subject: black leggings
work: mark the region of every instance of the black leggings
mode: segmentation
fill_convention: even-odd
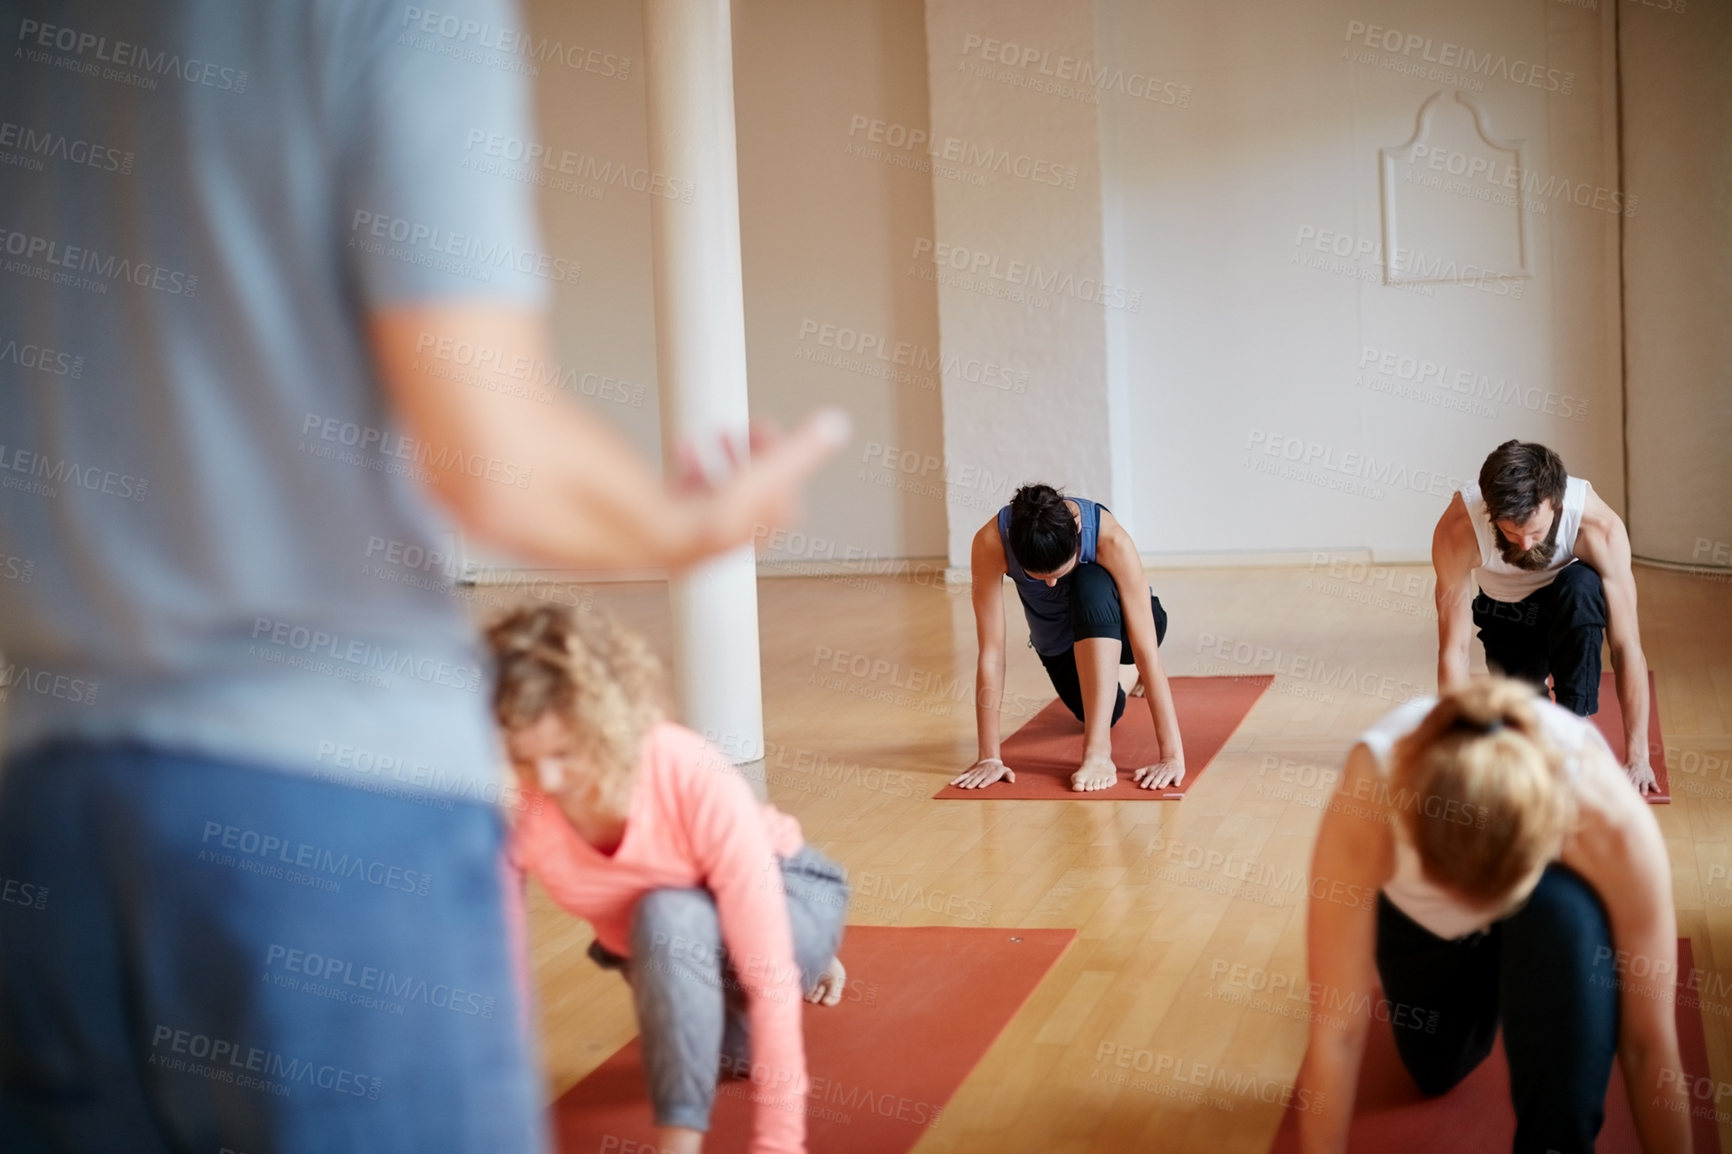
[[[1583,717],[1598,713],[1598,694],[1601,678],[1601,646],[1607,619],[1606,605],[1600,574],[1579,559],[1561,570],[1552,583],[1518,602],[1499,602],[1480,592],[1472,603],[1473,618],[1486,651],[1487,663],[1493,670],[1534,684],[1543,691],[1549,673],[1557,704]]]
[[[1401,1059],[1421,1091],[1429,1096],[1442,1095],[1468,1075],[1488,1055],[1501,1022],[1510,1075],[1510,1093],[1517,1117],[1515,1152],[1592,1153],[1603,1119],[1603,1108],[1616,1049],[1619,997],[1608,924],[1597,894],[1575,872],[1554,863],[1521,909],[1482,932],[1457,941],[1440,938],[1410,919],[1381,894],[1378,901],[1376,958]]]
[[[1109,571],[1099,564],[1077,565],[1070,575],[1070,620],[1074,639],[1116,638],[1121,641],[1120,665],[1135,663],[1115,581]],[[1084,703],[1074,646],[1055,656],[1039,655],[1058,696],[1079,720],[1085,719]],[[1151,593],[1151,605],[1157,633],[1157,646],[1163,640],[1167,629],[1167,615],[1158,598]],[[1126,695],[1121,685],[1118,690],[1111,722],[1116,725],[1126,706]]]

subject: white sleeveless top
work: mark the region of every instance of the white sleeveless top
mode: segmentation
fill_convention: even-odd
[[[1591,486],[1585,479],[1568,477],[1560,517],[1556,552],[1545,570],[1525,570],[1512,565],[1503,559],[1499,546],[1499,532],[1489,518],[1481,490],[1476,482],[1465,485],[1460,492],[1474,530],[1481,558],[1480,564],[1474,571],[1479,587],[1488,597],[1501,602],[1517,602],[1552,583],[1559,571],[1576,559],[1573,549]]]
[[[1396,858],[1395,870],[1382,891],[1400,911],[1440,938],[1456,939],[1484,929],[1496,920],[1468,906],[1428,879],[1424,874],[1417,852],[1408,840],[1403,824],[1398,820],[1392,824]],[[1576,777],[1584,747],[1595,742],[1611,757],[1611,750],[1594,724],[1543,698],[1535,698],[1543,732],[1562,753],[1569,778]],[[1383,717],[1358,738],[1371,752],[1382,780],[1387,781],[1392,768],[1394,745],[1414,729],[1438,701],[1430,696],[1415,698]]]

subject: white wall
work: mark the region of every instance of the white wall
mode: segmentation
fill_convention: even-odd
[[[1636,555],[1680,563],[1732,567],[1732,188],[1732,4],[1657,0],[1653,6],[1626,3],[1620,12],[1625,184],[1639,200],[1626,228],[1625,267],[1627,367],[1629,384],[1630,528]]]
[[[1093,53],[1095,0],[933,0],[926,5],[934,152],[935,229],[913,265],[937,282],[943,352],[961,363],[997,367],[987,381],[952,372],[944,382],[944,462],[938,475],[949,510],[948,560],[956,567],[968,564],[971,538],[1021,484],[1038,480],[1115,506],[1104,314],[1125,302],[1103,284],[1098,118],[1093,103],[1049,89],[1043,65],[1055,74]]]
[[[1103,182],[1110,190],[1108,235],[1123,236],[1124,281],[1148,288],[1149,305],[1123,319],[1136,540],[1146,553],[1236,553],[1359,547],[1393,559],[1425,557],[1432,527],[1457,480],[1474,476],[1488,450],[1512,435],[1550,444],[1616,506],[1622,497],[1621,424],[1616,327],[1615,213],[1551,198],[1564,180],[1589,189],[1616,189],[1606,50],[1610,15],[1545,0],[1473,0],[1448,6],[1391,0],[1272,6],[1255,0],[1183,0],[1158,6],[1103,0],[1098,38],[1102,63],[1181,86],[1189,106],[1110,95],[1102,98]],[[1450,151],[1496,159],[1449,84],[1392,70],[1443,56],[1445,40],[1495,58],[1492,67],[1525,76],[1532,65],[1564,94],[1490,75],[1473,97],[1495,137],[1523,139],[1531,185],[1526,219],[1531,277],[1397,287],[1383,284],[1380,149],[1408,142],[1426,98],[1444,91],[1427,142],[1447,167]],[[1403,168],[1393,186],[1408,239],[1431,257],[1493,265],[1513,250],[1515,209],[1409,183]],[[1364,46],[1369,26],[1400,31],[1399,51]],[[1394,354],[1396,373],[1378,373],[1366,350]],[[1471,392],[1482,375],[1496,396],[1502,401]],[[1411,383],[1421,361],[1442,367]],[[1500,192],[1480,172],[1470,187]]]
[[[848,356],[838,347],[863,334],[878,338],[893,356],[900,342],[913,362],[938,349],[932,286],[906,277],[902,255],[916,235],[931,234],[931,189],[925,174],[846,152],[864,141],[854,117],[926,127],[924,28],[920,0],[804,5],[787,0],[735,0],[735,81],[750,394],[754,416],[788,421],[822,403],[841,403],[853,413],[857,436],[850,458],[833,464],[810,486],[796,550],[761,541],[762,556],[820,562],[852,556],[921,557],[943,552],[944,503],[861,479],[866,453],[890,450],[933,459],[942,451],[938,373],[856,356],[838,366],[804,358]],[[602,64],[591,70],[542,65],[535,82],[540,141],[557,155],[570,152],[577,176],[548,173],[539,196],[547,247],[584,263],[579,284],[559,287],[552,313],[560,366],[579,382],[574,400],[619,426],[652,461],[660,458],[649,227],[649,196],[685,190],[648,171],[639,6],[617,0],[582,5],[524,0],[533,34],[591,48],[630,67]]]
[[[764,541],[761,557],[821,564],[861,557],[926,557],[944,550],[944,503],[900,482],[910,475],[884,468],[884,461],[935,460],[942,450],[938,327],[932,285],[905,275],[913,239],[932,232],[932,183],[906,139],[927,129],[925,40],[921,0],[852,0],[814,4],[800,0],[735,0],[735,61],[750,390],[754,416],[790,420],[820,404],[839,404],[853,412],[856,434],[850,450],[812,483],[800,534]]]
[[[1545,441],[1618,508],[1625,497],[1619,230],[1631,287],[1631,444],[1640,450],[1631,526],[1639,551],[1680,561],[1731,536],[1728,236],[1712,197],[1728,180],[1726,7],[1586,0],[1325,0],[1297,7],[1254,0],[1060,0],[1056,2],[735,0],[735,54],[750,387],[755,414],[788,418],[826,401],[852,409],[860,432],[850,455],[815,482],[802,535],[762,554],[790,562],[964,554],[969,535],[1018,481],[1043,478],[1110,501],[1148,554],[1243,557],[1359,547],[1389,559],[1422,558],[1448,492],[1508,436]],[[556,309],[561,355],[599,395],[578,398],[619,423],[652,455],[657,443],[646,194],[607,184],[600,197],[543,189],[549,247],[586,262],[581,284],[561,287]],[[637,7],[616,0],[576,7],[530,0],[535,28],[638,63],[628,79],[546,68],[537,84],[546,141],[625,172],[645,163]],[[1384,283],[1385,192],[1392,190],[1399,244],[1439,261],[1527,273],[1395,286]],[[1060,289],[1013,298],[1012,261],[1108,290],[1106,303]],[[1624,25],[1627,200],[1619,185],[1614,17]],[[936,278],[939,244],[991,265],[973,284]],[[1424,155],[1393,160],[1386,191],[1382,152],[1411,142],[1422,106],[1436,94]],[[1061,172],[1058,185],[993,169],[1001,155]],[[1449,187],[1450,165],[1483,164]]]

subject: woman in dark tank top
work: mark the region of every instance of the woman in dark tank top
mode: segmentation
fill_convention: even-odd
[[[1025,485],[975,536],[972,549],[973,601],[979,646],[976,689],[978,761],[950,784],[976,789],[1016,776],[1000,757],[999,711],[1004,681],[1003,578],[1009,576],[1015,583],[1034,647],[1058,695],[1084,725],[1084,756],[1071,781],[1077,791],[1111,788],[1119,779],[1111,748],[1111,729],[1125,711],[1130,673],[1139,674],[1161,751],[1157,763],[1135,769],[1131,779],[1142,788],[1162,789],[1182,783],[1185,769],[1176,713],[1157,648],[1166,631],[1166,613],[1150,589],[1134,542],[1105,507],[1085,498],[1064,496],[1045,484]]]

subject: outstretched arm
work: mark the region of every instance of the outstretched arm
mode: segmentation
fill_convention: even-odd
[[[1442,694],[1465,683],[1469,677],[1473,589],[1472,572],[1479,562],[1478,546],[1470,518],[1458,492],[1435,528],[1432,549],[1439,644],[1437,667],[1438,692]]]
[[[1170,686],[1159,656],[1157,631],[1150,602],[1150,588],[1140,556],[1128,532],[1105,510],[1101,512],[1096,558],[1114,578],[1129,642],[1142,681],[1160,752],[1156,765],[1138,768],[1133,776],[1137,784],[1148,789],[1168,788],[1182,783],[1186,770],[1181,736]]]
[[[1363,786],[1376,783],[1376,768],[1366,747],[1357,745],[1349,756],[1343,778],[1319,827],[1311,867],[1307,922],[1308,981],[1334,1006],[1348,1007],[1342,1012],[1312,1016],[1308,1047],[1296,1081],[1295,1106],[1299,1110],[1301,1149],[1305,1154],[1337,1154],[1345,1150],[1377,979],[1375,969],[1376,925],[1375,895],[1393,872],[1393,846],[1389,828],[1360,800],[1376,792]]]
[[[1650,806],[1628,789],[1622,774],[1596,733],[1584,751],[1580,772],[1578,829],[1565,845],[1562,861],[1589,882],[1605,908],[1615,952],[1612,959],[1591,959],[1597,972],[1619,975],[1618,1054],[1631,1110],[1645,1152],[1688,1151],[1691,1143],[1687,1083],[1681,1067],[1674,1002],[1677,968],[1677,929],[1667,848]]]
[[[976,620],[978,652],[975,697],[978,749],[978,758],[974,765],[949,783],[964,788],[980,788],[1000,780],[1015,781],[1015,773],[1002,762],[1000,744],[1000,713],[1005,673],[1005,640],[1003,580],[1008,571],[995,519],[988,522],[975,536],[971,552],[972,604]]]
[[[393,411],[409,436],[428,448],[428,487],[468,531],[525,557],[573,567],[683,566],[748,542],[766,526],[779,527],[794,518],[800,485],[846,439],[847,419],[837,410],[822,412],[785,437],[762,440],[747,463],[736,446],[733,473],[709,485],[683,460],[686,484],[669,488],[617,431],[557,397],[526,398],[512,395],[523,383],[509,378],[505,365],[552,362],[544,313],[526,306],[439,301],[379,309],[369,316],[367,332]],[[499,352],[492,389],[435,374],[438,362],[424,351],[448,341]]]
[[[1591,493],[1577,544],[1577,554],[1600,574],[1606,602],[1608,641],[1618,697],[1623,715],[1626,743],[1625,772],[1643,795],[1658,788],[1650,762],[1648,670],[1640,639],[1637,615],[1637,591],[1632,568],[1631,548],[1624,522],[1595,494]]]

